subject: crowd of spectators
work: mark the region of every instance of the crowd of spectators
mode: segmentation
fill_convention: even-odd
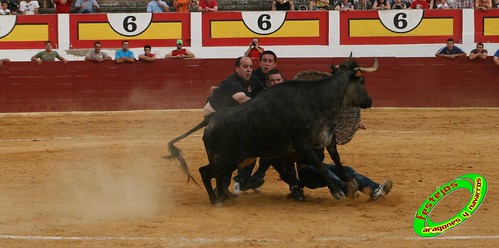
[[[482,42],[478,42],[475,49],[471,50],[469,56],[460,48],[454,45],[454,39],[449,37],[446,41],[446,45],[438,50],[435,54],[436,57],[442,57],[451,59],[458,58],[467,57],[471,60],[485,60],[489,55]],[[141,54],[136,58],[133,52],[129,48],[129,41],[125,40],[122,43],[122,48],[116,51],[114,60],[116,64],[125,63],[133,63],[138,60],[148,62],[152,62],[156,60],[156,54],[152,52],[152,47],[146,44],[143,48],[145,52]],[[62,57],[58,52],[53,50],[53,43],[50,41],[45,41],[45,50],[44,50],[34,55],[31,60],[41,64],[45,61],[54,61],[57,59],[65,63],[69,61]],[[109,60],[112,60],[112,57],[102,50],[102,44],[99,40],[94,43],[94,49],[88,52],[83,60],[88,61],[93,61],[99,63]],[[196,56],[190,51],[184,48],[182,39],[178,39],[176,42],[176,47],[163,57],[166,59],[183,59],[196,58]],[[253,38],[248,48],[243,55],[252,59],[260,58],[265,51],[263,47],[260,46],[258,38]],[[497,49],[493,56],[494,63],[499,66],[499,49]],[[0,60],[0,65],[11,60],[5,58]]]
[[[475,8],[484,11],[491,8],[499,8],[499,0],[310,0],[309,6],[296,6],[292,0],[271,0],[271,10],[279,11],[298,10],[326,11],[331,10],[347,11],[358,10],[417,9]],[[95,13],[102,12],[97,0],[42,0],[38,1],[32,0],[1,0],[0,15],[32,15],[39,14],[39,8],[54,8],[55,13]],[[171,12],[169,11],[184,12],[196,11],[203,12],[211,12],[218,11],[218,0],[175,0],[169,1],[170,5],[165,0],[151,0],[147,4],[146,12],[154,13]],[[57,59],[68,62],[52,49],[52,42],[45,42],[46,50],[34,55],[32,60],[40,63]],[[436,53],[436,57],[445,57],[450,58],[466,56],[466,53],[454,45],[454,41],[450,38],[445,46]],[[94,50],[88,53],[84,60],[100,62],[113,59],[109,55],[100,51],[102,44],[97,41],[94,45]],[[183,42],[180,38],[176,43],[177,48],[168,53],[164,58],[195,58],[194,54],[183,47]],[[133,54],[128,48],[128,41],[123,41],[123,48],[116,54],[115,62],[120,63],[126,62],[132,63],[136,60]],[[258,38],[253,38],[244,56],[257,59],[264,50],[259,44]],[[476,47],[469,55],[469,59],[486,59],[488,55],[483,43],[477,43]],[[138,60],[155,61],[155,55],[151,51],[151,47],[147,44],[144,48],[144,54],[139,55]],[[499,50],[495,54],[494,62],[499,65],[497,58]],[[9,60],[3,58],[2,63]]]
[[[270,0],[270,10],[277,11],[291,11],[295,10],[300,11],[306,10],[315,11],[340,10],[338,11],[361,10],[411,9],[460,9],[473,8],[485,11],[492,8],[499,8],[499,0],[310,0],[308,6],[304,5],[297,5],[291,0]],[[55,13],[97,13],[101,12],[101,8],[96,0],[42,0],[38,1],[32,0],[1,0],[0,15],[30,15],[39,14],[39,8],[53,8]],[[152,13],[171,12],[189,12],[193,11],[204,12],[211,12],[218,11],[218,4],[217,0],[150,0],[143,11]]]

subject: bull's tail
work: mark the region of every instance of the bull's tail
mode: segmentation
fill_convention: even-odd
[[[169,160],[177,159],[180,162],[181,168],[183,171],[188,177],[187,183],[188,182],[192,179],[193,182],[200,187],[201,187],[199,183],[194,179],[190,173],[186,162],[181,153],[181,150],[173,144],[183,139],[196,131],[204,127],[208,124],[209,119],[205,118],[203,121],[196,126],[185,133],[168,142],[168,148],[170,155],[166,155],[162,157]]]

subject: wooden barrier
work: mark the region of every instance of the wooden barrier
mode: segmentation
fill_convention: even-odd
[[[74,111],[117,110],[203,108],[210,86],[216,85],[227,76],[234,72],[233,59],[160,60],[150,63],[138,61],[132,64],[118,64],[107,62],[100,64],[82,61],[65,63],[59,62],[47,62],[40,65],[33,62],[7,62],[0,66],[0,112]],[[366,75],[367,87],[376,107],[499,107],[499,70],[490,57],[483,61],[470,61],[466,58],[459,59],[429,58],[379,58],[380,68],[377,72]],[[299,71],[313,69],[327,71],[331,63],[337,64],[343,62],[344,58],[327,59],[323,58],[284,58],[278,60],[278,68],[282,71],[286,78],[290,79]],[[359,63],[363,66],[372,66],[373,58],[359,58]]]

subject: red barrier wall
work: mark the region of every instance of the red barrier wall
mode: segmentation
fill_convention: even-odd
[[[152,63],[138,62],[131,64],[117,64],[110,62],[99,64],[87,62],[47,62],[41,65],[31,62],[8,62],[0,66],[0,112],[69,111],[157,109],[203,108],[210,86],[216,85],[233,71],[233,59],[194,59],[192,60],[158,60]],[[366,75],[368,89],[376,107],[499,107],[499,70],[490,57],[484,61],[471,61],[467,59],[421,58],[379,58],[380,68],[377,72]],[[345,59],[307,58],[280,58],[277,66],[289,80],[300,70],[318,69],[326,71],[331,63],[337,64]],[[363,66],[371,66],[373,58],[360,58],[359,63]]]

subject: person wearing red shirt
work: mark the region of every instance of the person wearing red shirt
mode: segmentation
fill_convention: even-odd
[[[195,55],[191,52],[183,47],[183,41],[180,39],[179,38],[176,42],[176,44],[177,48],[166,55],[165,54],[165,59],[176,59],[191,58],[195,58]]]
[[[252,59],[260,59],[260,55],[265,51],[264,48],[260,47],[258,38],[253,38],[251,43],[250,43],[248,48],[244,54],[244,56],[248,57]]]
[[[424,0],[416,0],[412,2],[410,6],[411,9],[429,9],[429,3]]]
[[[145,45],[144,48],[144,53],[139,55],[138,57],[140,61],[146,61],[150,62],[155,61],[155,54],[151,51],[152,49],[150,45]]]
[[[214,12],[218,11],[218,4],[216,0],[200,0],[199,2],[198,11],[203,12]]]
[[[55,5],[55,13],[60,14],[69,14],[71,10],[72,2],[72,0],[54,0],[53,2]]]

